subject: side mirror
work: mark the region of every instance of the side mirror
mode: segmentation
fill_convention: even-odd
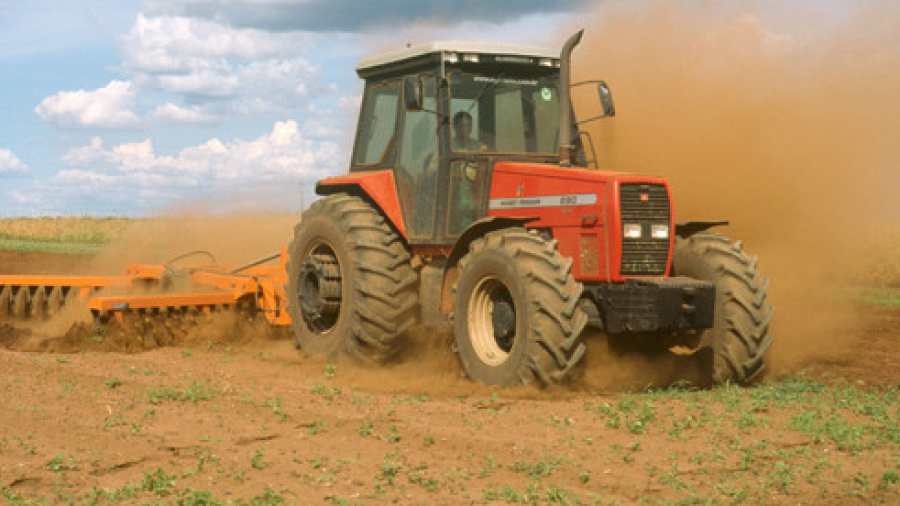
[[[419,111],[423,109],[424,96],[423,83],[420,76],[404,76],[403,85],[405,109],[408,111]]]
[[[615,116],[615,108],[609,87],[605,81],[598,81],[598,93],[601,101],[603,113],[602,117]]]
[[[615,116],[615,108],[610,89],[606,82],[602,80],[589,80],[576,83],[571,85],[572,88],[578,87],[590,84],[597,84],[598,97],[601,103],[600,106],[602,110],[601,114],[575,122],[579,125],[607,117]],[[589,110],[593,111],[597,108],[592,99]]]

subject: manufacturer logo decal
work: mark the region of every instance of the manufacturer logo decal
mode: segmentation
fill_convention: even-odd
[[[597,203],[597,195],[592,193],[586,194],[577,194],[559,195],[518,197],[508,198],[497,198],[489,200],[489,209],[535,208],[540,207],[563,207],[572,206],[593,205]]]

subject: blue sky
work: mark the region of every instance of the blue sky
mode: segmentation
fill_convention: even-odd
[[[715,9],[758,22],[771,41],[816,47],[866,3],[849,0],[750,0],[746,2],[686,0],[281,0],[0,0],[0,216],[73,215],[145,215],[182,210],[197,212],[292,210],[311,200],[314,181],[346,170],[362,85],[353,70],[358,58],[403,44],[442,39],[485,39],[557,47],[576,28],[585,26],[587,43],[609,12],[642,7]],[[885,42],[877,37],[869,52],[879,55]],[[890,6],[890,0],[870,0],[872,5]]]
[[[0,171],[0,216],[70,215],[145,215],[181,208],[213,212],[238,209],[297,209],[301,182],[305,183],[308,202],[314,180],[345,171],[362,87],[353,70],[359,57],[408,42],[423,42],[430,39],[484,39],[557,46],[592,1],[549,2],[529,0],[478,1],[252,0],[85,0],[0,1]]]

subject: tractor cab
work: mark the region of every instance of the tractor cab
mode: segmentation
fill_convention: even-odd
[[[456,42],[435,42],[405,48],[362,59],[355,70],[366,83],[350,171],[389,170],[393,173],[408,240],[411,244],[450,245],[474,221],[487,215],[487,199],[493,166],[498,162],[511,161],[559,164],[561,108],[571,109],[567,93],[560,94],[560,51],[535,47],[490,43]],[[579,159],[583,160],[579,144],[575,142]]]

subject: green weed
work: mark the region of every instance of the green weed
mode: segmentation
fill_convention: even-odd
[[[158,469],[155,473],[148,473],[144,472],[144,478],[140,485],[141,489],[150,493],[158,497],[168,496],[174,494],[175,490],[175,476],[167,475],[162,469]]]
[[[530,477],[535,478],[550,476],[560,465],[562,463],[566,461],[565,457],[560,456],[539,460],[533,463],[529,463],[525,461],[516,461],[513,465],[513,469],[518,472],[527,473]]]
[[[59,473],[71,470],[77,470],[76,459],[71,455],[65,456],[61,454],[57,454],[48,461],[45,467],[49,470]]]
[[[214,385],[199,382],[195,380],[190,383],[183,389],[165,385],[148,389],[147,394],[148,400],[153,404],[159,404],[164,401],[172,400],[185,402],[189,401],[195,404],[203,400],[209,400],[219,393],[219,389]]]
[[[360,436],[365,437],[369,437],[373,432],[373,425],[368,422],[357,428],[357,432]]]
[[[256,449],[256,450],[254,455],[251,460],[251,467],[255,469],[263,469],[269,466],[271,464],[264,460],[263,452],[264,448],[260,447]]]

